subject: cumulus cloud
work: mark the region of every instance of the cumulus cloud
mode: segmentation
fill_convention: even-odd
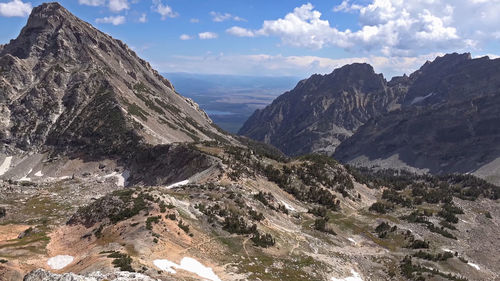
[[[212,11],[210,13],[211,17],[212,15],[212,20],[215,22],[222,22],[227,20],[242,21],[246,21],[246,20],[240,17],[232,15],[233,14],[227,13],[223,13]]]
[[[359,29],[355,30],[336,28],[336,24],[322,18],[322,14],[309,3],[296,8],[282,18],[264,21],[261,28],[256,30],[251,30],[240,27],[234,27],[226,31],[237,36],[274,36],[280,38],[283,43],[288,45],[318,49],[328,46],[340,47],[352,51],[374,51],[387,56],[404,56],[415,55],[438,50],[449,49],[468,49],[477,47],[500,33],[500,0],[450,0],[446,1],[424,0],[372,0],[363,5],[354,4],[346,0],[339,5],[333,8],[334,12],[359,14]]]
[[[108,16],[110,17],[97,18],[96,21],[98,23],[103,23],[115,25],[115,26],[120,25],[125,23],[125,21],[126,21],[124,16]]]
[[[199,19],[195,18],[191,18],[190,21],[192,23],[198,23],[201,21]]]
[[[218,34],[213,32],[203,32],[198,34],[199,38],[203,40],[210,39],[214,39],[218,37]]]
[[[255,35],[255,33],[253,31],[243,28],[236,26],[234,26],[226,30],[227,33],[240,37],[254,37]]]
[[[103,6],[105,4],[105,0],[78,0],[78,3],[82,5],[95,6]]]
[[[183,34],[178,37],[182,40],[189,40],[193,38],[189,35],[187,34]]]
[[[27,16],[31,13],[32,7],[31,3],[25,3],[20,0],[15,0],[5,3],[0,3],[0,16],[7,17],[23,17]]]
[[[147,21],[147,15],[144,13],[142,13],[139,19],[139,22],[144,23],[148,22]]]
[[[129,9],[129,4],[127,0],[110,0],[108,5],[110,10],[113,12],[119,12],[123,10]]]
[[[428,60],[432,60],[442,53],[433,53],[412,57],[404,57],[364,56],[337,59],[315,56],[289,56],[264,54],[240,55],[210,54],[203,56],[174,56],[168,62],[158,63],[154,63],[156,68],[160,69],[163,72],[177,71],[199,73],[214,73],[214,68],[220,74],[257,75],[282,76],[285,75],[307,77],[315,73],[329,73],[343,65],[357,62],[362,63],[369,63],[374,67],[375,71],[383,73],[389,80],[392,76],[412,73]]]
[[[154,12],[155,11],[161,15],[161,19],[164,20],[168,18],[174,18],[178,16],[178,13],[173,11],[173,10],[170,6],[166,5],[163,4],[161,0],[153,0],[154,7],[153,5]]]

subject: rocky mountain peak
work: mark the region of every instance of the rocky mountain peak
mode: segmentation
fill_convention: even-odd
[[[331,74],[323,75],[313,75],[309,79],[303,80],[291,91],[279,97],[270,105],[262,110],[256,111],[244,125],[239,133],[255,139],[272,144],[288,154],[293,155],[314,152],[319,152],[331,154],[339,143],[350,136],[355,130],[370,118],[386,112],[400,102],[403,93],[400,89],[392,90],[387,87],[387,82],[383,76],[376,73],[371,65],[364,63],[354,63],[334,70]]]
[[[145,143],[152,145],[211,139],[215,136],[225,137],[212,126],[212,122],[196,103],[179,95],[169,81],[163,77],[124,43],[100,31],[72,14],[58,3],[45,3],[33,9],[27,23],[18,36],[0,50],[0,88],[5,90],[1,93],[0,114],[0,139],[3,143],[29,151],[43,149],[48,146],[79,151],[84,147],[104,153],[132,148],[132,144]]]
[[[365,63],[352,63],[354,64],[349,64],[341,67],[337,69],[332,72],[338,75],[342,75],[346,76],[360,78],[358,77],[369,76],[375,74],[374,68],[369,64]]]

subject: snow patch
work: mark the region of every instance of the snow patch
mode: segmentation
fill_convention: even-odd
[[[357,242],[352,238],[347,238],[349,241],[355,244],[357,244]]]
[[[110,174],[104,176],[103,178],[106,178],[115,177],[117,180],[116,184],[121,187],[124,187],[127,183],[128,178],[130,177],[130,173],[128,170],[124,170],[123,173],[114,172]]]
[[[11,156],[7,156],[4,160],[2,164],[0,166],[0,176],[4,174],[9,170],[11,163],[13,157]]]
[[[282,201],[283,204],[287,210],[291,211],[295,211],[297,210],[290,205],[285,202]]]
[[[73,262],[74,258],[73,256],[65,255],[59,255],[54,257],[53,257],[48,260],[47,263],[50,267],[50,268],[54,270],[58,270],[62,269]]]
[[[170,189],[177,187],[183,186],[188,184],[189,182],[189,180],[184,180],[179,182],[178,182],[170,185],[165,188]]]
[[[480,269],[479,265],[478,265],[474,263],[468,262],[468,266],[469,265],[479,271]]]
[[[432,92],[428,94],[429,95],[414,98],[412,102],[411,101],[411,105],[418,103],[419,103],[430,97],[434,95],[436,93],[432,93]]]
[[[333,277],[332,276],[331,281],[363,281],[363,280],[357,272],[352,269],[351,268],[351,273],[353,276],[340,279],[338,278]]]
[[[168,272],[173,274],[177,273],[175,269],[183,270],[194,273],[202,278],[213,281],[221,281],[221,279],[215,274],[211,268],[205,266],[196,260],[192,258],[188,257],[184,257],[179,264],[170,261],[165,259],[159,260],[154,260],[153,263],[156,267],[160,269]]]
[[[453,253],[455,252],[451,250],[446,248],[442,248],[443,251]]]
[[[21,181],[31,181],[31,179],[27,177],[32,171],[32,169],[30,169],[27,174],[20,179],[18,180]]]
[[[43,175],[42,171],[41,170],[37,172],[34,174],[36,177],[42,177]]]

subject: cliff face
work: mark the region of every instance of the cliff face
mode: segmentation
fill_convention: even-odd
[[[158,74],[148,63],[141,59],[123,43],[101,32],[76,17],[57,3],[48,3],[34,8],[25,26],[18,37],[0,49],[0,140],[8,147],[29,151],[40,151],[48,148],[66,151],[78,151],[85,149],[89,152],[103,154],[114,154],[141,143],[152,145],[211,139],[220,133],[213,127],[209,118],[194,102],[179,95],[170,82]]]
[[[302,81],[291,91],[284,94],[263,110],[256,111],[244,125],[239,133],[246,136],[274,145],[289,155],[298,155],[311,152],[320,152],[331,154],[340,143],[349,137],[363,124],[371,118],[378,116],[398,107],[401,102],[406,89],[404,83],[407,77],[401,78],[402,82],[393,88],[380,74],[376,74],[371,66],[367,64],[351,64],[338,69],[327,75],[314,75],[307,79]]]

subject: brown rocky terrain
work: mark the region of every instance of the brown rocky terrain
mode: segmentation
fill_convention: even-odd
[[[105,182],[109,189],[81,178],[69,179],[58,183],[36,184],[25,186],[4,182],[3,193],[9,195],[0,201],[7,214],[0,222],[4,240],[0,241],[0,257],[5,260],[0,271],[11,280],[18,280],[33,269],[40,268],[59,274],[70,272],[81,275],[84,281],[112,278],[116,271],[134,271],[159,280],[281,280],[349,280],[409,280],[418,273],[427,280],[499,280],[500,263],[495,253],[500,215],[497,201],[491,199],[500,194],[499,188],[474,178],[436,178],[411,175],[389,176],[348,169],[325,157],[315,156],[290,159],[254,148],[247,148],[210,143],[199,143],[192,148],[213,158],[221,168],[192,182],[169,186],[138,186],[117,190],[112,181]],[[49,259],[63,256],[73,257],[70,262],[60,269],[50,268]],[[183,267],[191,258],[200,263],[211,278],[205,277],[191,267]],[[31,280],[50,275],[54,278],[67,278],[71,275],[51,275],[45,272],[37,271],[28,275]],[[450,215],[450,222],[456,216],[458,221],[446,224],[442,211],[446,208],[460,214]],[[30,227],[27,235],[20,239],[15,237]],[[413,256],[410,268],[404,256]],[[174,267],[162,267],[162,261]],[[383,211],[374,206],[385,205]]]

